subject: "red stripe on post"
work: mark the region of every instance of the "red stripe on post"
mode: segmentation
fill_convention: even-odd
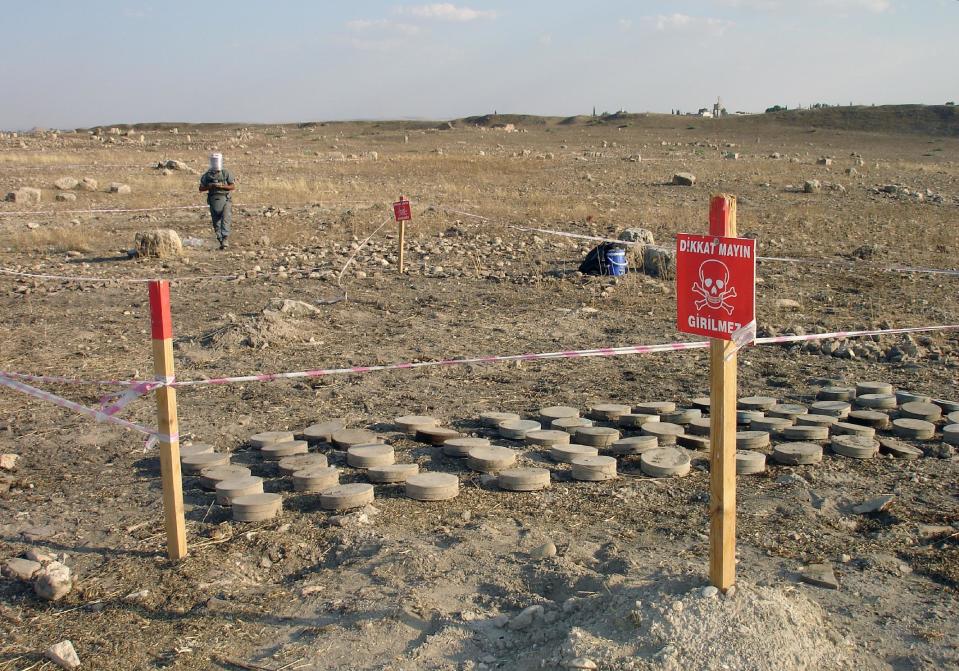
[[[729,234],[730,206],[729,199],[724,196],[716,196],[711,200],[709,217],[710,223],[709,234],[719,236],[727,237]]]
[[[170,310],[169,282],[164,280],[156,280],[149,283],[149,296],[151,319],[151,331],[153,340],[163,340],[172,338],[172,322]]]

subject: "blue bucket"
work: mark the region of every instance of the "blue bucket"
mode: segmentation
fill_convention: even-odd
[[[619,276],[625,275],[628,271],[628,265],[626,257],[626,250],[618,247],[611,247],[606,250],[606,275]]]

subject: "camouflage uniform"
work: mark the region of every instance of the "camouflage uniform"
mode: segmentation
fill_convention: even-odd
[[[230,227],[232,222],[231,193],[227,191],[219,190],[212,186],[208,194],[207,199],[211,215],[213,228],[220,243],[224,244],[231,231]],[[234,184],[234,178],[228,170],[223,169],[219,171],[209,170],[203,174],[200,181],[200,186],[207,186],[223,183],[230,185]]]

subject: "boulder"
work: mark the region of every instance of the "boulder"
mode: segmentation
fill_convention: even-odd
[[[71,177],[62,177],[54,181],[54,187],[59,190],[72,190],[77,188],[80,182],[77,178]]]
[[[643,270],[647,275],[661,279],[670,280],[675,277],[675,249],[670,247],[664,247],[652,245],[646,245],[643,250]]]
[[[158,229],[150,231],[137,232],[134,241],[134,248],[138,257],[172,258],[181,256],[183,251],[182,243],[178,234],[173,229]]]
[[[60,192],[55,195],[55,201],[66,202],[76,202],[77,198],[76,194],[65,192]]]
[[[5,197],[5,201],[20,204],[39,204],[43,195],[39,189],[28,187],[23,187],[17,190],[7,193]]]
[[[70,568],[60,562],[55,561],[46,565],[36,576],[33,584],[34,592],[42,599],[50,601],[58,601],[68,594],[74,588]]]
[[[85,177],[81,179],[76,188],[83,191],[97,191],[98,187],[98,182],[94,179],[89,177]]]
[[[692,174],[687,172],[675,173],[673,179],[673,184],[683,186],[694,186],[696,182],[696,177]]]
[[[129,185],[113,182],[108,186],[108,190],[110,193],[123,194],[130,194],[132,190]]]
[[[803,190],[806,193],[817,193],[821,191],[821,184],[819,180],[812,179],[814,180],[805,180]]]
[[[79,658],[71,641],[69,640],[64,640],[52,646],[45,651],[44,656],[53,662],[58,666],[69,671],[76,669],[81,665]]]

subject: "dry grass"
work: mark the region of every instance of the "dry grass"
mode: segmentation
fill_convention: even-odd
[[[73,251],[88,253],[105,249],[107,245],[99,244],[103,241],[92,238],[89,232],[78,226],[43,226],[36,229],[12,232],[0,237],[0,246],[18,252],[49,252],[62,253]]]

